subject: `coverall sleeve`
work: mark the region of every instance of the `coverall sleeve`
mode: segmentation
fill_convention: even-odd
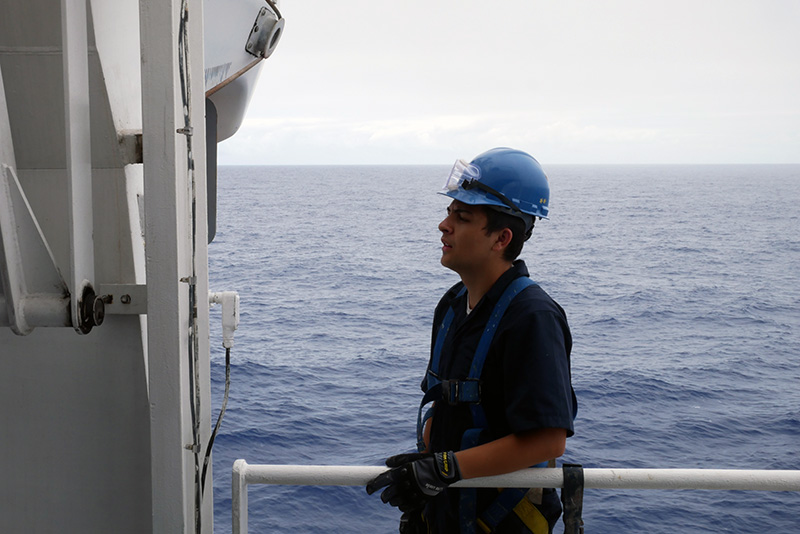
[[[568,436],[573,435],[573,416],[576,402],[571,384],[568,344],[571,340],[566,321],[556,312],[547,310],[533,312],[527,316],[520,327],[511,328],[506,333],[503,346],[504,353],[503,370],[505,384],[504,399],[507,420],[512,431],[516,433],[542,428],[565,428]]]

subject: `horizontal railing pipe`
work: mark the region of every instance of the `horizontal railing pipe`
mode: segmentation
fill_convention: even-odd
[[[584,487],[588,489],[669,489],[780,491],[800,491],[800,470],[743,470],[721,469],[640,469],[584,468]],[[244,460],[236,460],[233,469],[233,534],[247,533],[247,484],[338,486],[362,486],[387,469],[379,466],[262,465],[250,465]],[[472,487],[481,488],[512,487],[523,488],[544,487],[563,488],[563,472],[561,468],[532,468],[498,476],[471,479],[458,482],[452,487]]]

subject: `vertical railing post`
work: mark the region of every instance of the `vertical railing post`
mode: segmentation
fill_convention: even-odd
[[[248,529],[248,502],[246,472],[247,472],[247,461],[240,459],[235,461],[232,472],[232,534],[246,534]]]
[[[71,311],[73,327],[80,333],[88,333],[93,323],[85,317],[86,313],[82,308],[84,298],[94,300],[94,264],[90,116],[87,19],[86,0],[61,0],[62,20],[62,35],[65,120],[66,167],[69,201],[70,255],[71,272],[67,282],[71,295]]]
[[[211,492],[203,496],[199,474],[203,451],[211,432],[209,336],[208,331],[208,269],[205,191],[205,146],[202,26],[202,0],[139,0],[142,65],[142,99],[145,247],[147,295],[147,350],[150,417],[153,534],[212,533],[213,515]],[[213,488],[212,473],[209,469],[206,484]]]

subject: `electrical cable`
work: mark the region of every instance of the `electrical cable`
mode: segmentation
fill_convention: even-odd
[[[187,147],[187,170],[191,180],[192,240],[192,274],[189,280],[189,341],[188,345],[189,359],[189,377],[190,411],[192,425],[193,441],[191,449],[195,460],[195,524],[197,533],[202,532],[202,498],[200,468],[200,433],[198,413],[200,411],[199,372],[198,358],[199,350],[199,342],[197,318],[197,304],[196,243],[197,237],[196,188],[192,144],[192,131],[191,122],[192,104],[190,88],[191,84],[191,75],[189,71],[188,23],[189,11],[187,0],[182,0],[178,36],[178,59],[184,117],[184,127],[177,132],[185,135]]]
[[[229,395],[230,383],[230,348],[226,348],[225,367],[225,387],[223,400],[220,412],[214,429],[209,439],[206,449],[201,479],[201,487],[204,495],[206,474],[211,452],[215,438],[219,430],[223,417],[225,413]]]

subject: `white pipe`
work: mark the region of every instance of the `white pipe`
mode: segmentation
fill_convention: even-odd
[[[718,469],[628,469],[584,468],[584,487],[594,489],[691,489],[724,490],[800,491],[800,470],[740,470]],[[363,486],[387,468],[378,466],[263,465],[250,465],[242,458],[234,463],[232,480],[233,534],[247,534],[247,484],[336,486]],[[563,471],[559,468],[531,468],[500,476],[470,479],[455,483],[453,487],[475,487],[479,488],[514,487],[525,488],[540,487],[563,488]]]
[[[363,485],[386,470],[386,467],[354,466],[276,465],[247,465],[244,471],[245,479],[248,484],[299,485],[334,486],[354,486]]]
[[[30,325],[42,326],[63,327],[71,326],[70,315],[70,299],[68,295],[48,294],[29,294],[22,300],[25,322]]]
[[[800,491],[800,470],[735,470],[713,469],[628,469],[584,468],[584,487],[599,489],[700,489],[790,491]],[[248,465],[245,461],[243,471],[240,463],[240,470],[248,484],[340,486],[354,486],[363,485],[386,469],[386,467],[289,465]],[[563,473],[561,468],[531,468],[504,475],[466,480],[457,483],[453,487],[475,487],[480,488],[513,487],[525,488],[536,487],[563,487]]]
[[[584,470],[585,487],[601,489],[682,489],[729,490],[790,491],[800,491],[800,470],[743,470],[721,469],[604,469],[592,468]]]

